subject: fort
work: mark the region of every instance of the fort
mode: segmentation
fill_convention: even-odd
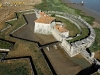
[[[95,54],[93,53],[89,53],[86,49],[90,47],[94,42],[96,35],[94,30],[91,26],[90,24],[89,24],[85,21],[79,16],[76,16],[71,14],[55,11],[43,11],[36,9],[33,10],[35,11],[34,13],[33,11],[26,14],[30,14],[34,14],[32,13],[36,14],[36,18],[38,19],[33,18],[35,19],[34,22],[34,28],[30,28],[32,29],[32,34],[34,30],[34,35],[35,33],[40,35],[43,34],[49,36],[49,35],[53,35],[56,40],[56,42],[53,42],[39,46],[39,44],[37,45],[40,50],[43,48],[47,48],[48,52],[50,50],[49,47],[52,46],[53,46],[56,50],[58,45],[57,45],[58,43],[61,48],[62,46],[63,51],[64,49],[66,53],[71,57],[73,57],[79,54],[80,53],[90,64],[95,63],[96,65],[100,65],[100,62],[95,58],[94,57]],[[55,14],[55,16],[66,19],[67,20],[68,20],[76,25],[80,32],[80,33],[79,33],[74,37],[70,37],[69,35],[70,31],[63,27],[64,23],[62,22],[56,22],[55,18],[50,15]],[[82,27],[84,27],[85,26],[89,31],[88,37],[87,35],[85,38],[81,38],[80,40],[76,40],[73,42],[68,42],[68,40],[71,40],[75,38],[76,37],[81,36],[81,32],[82,34],[83,32],[81,28]],[[16,32],[21,29],[21,28],[26,26],[27,28],[28,24],[27,26],[25,25],[29,22],[27,22],[23,25],[22,25],[17,29],[11,32],[12,37],[14,33],[16,35],[17,35]],[[11,20],[5,21],[8,22],[13,21],[14,19],[14,21],[18,19],[19,18],[16,18]],[[22,34],[20,32],[20,36],[23,36],[21,37],[18,38],[20,38],[24,39],[25,38]],[[100,74],[99,68],[98,71]],[[48,38],[46,37],[45,37],[46,39]],[[30,34],[32,37],[31,33]],[[39,40],[38,42],[40,43]],[[4,30],[6,30],[5,28]],[[22,37],[24,37],[24,38],[22,38]],[[30,41],[29,39],[28,41]],[[34,42],[33,40],[32,42]],[[36,41],[35,43],[37,43]]]
[[[81,38],[83,39],[70,43],[66,40],[71,37],[69,37],[69,33],[68,30],[64,30],[67,32],[65,35],[61,35],[61,33],[56,31],[57,30],[53,27],[57,26],[57,24],[55,20],[54,21],[54,17],[52,21],[51,19],[50,26],[46,28],[51,28],[49,30],[51,31],[50,34],[51,34],[55,37],[57,41],[60,41],[60,46],[67,52],[70,57],[72,57],[80,53],[82,54],[84,58],[92,64],[93,63],[97,63],[95,64],[100,65],[100,62],[96,59],[94,57],[95,54],[93,53],[89,53],[86,49],[90,47],[94,42],[95,41],[95,37],[96,37],[94,29],[92,28],[90,24],[89,24],[85,21],[79,16],[79,17],[66,13],[55,11],[44,11],[43,13],[42,11],[43,15],[45,13],[49,13],[47,14],[51,13],[55,13],[57,15],[54,15],[68,20],[69,20],[74,23],[75,23],[75,24],[78,28],[80,27],[76,25],[79,25],[77,21],[74,20],[77,20],[82,23],[83,23],[83,25],[87,27],[90,32],[88,36],[85,38]],[[40,15],[41,11],[40,11],[36,9],[35,10],[36,16],[37,18],[41,18],[41,16]],[[38,32],[36,33],[41,33],[43,28],[43,26],[41,27],[42,29]],[[57,14],[63,14],[67,16],[62,16]],[[60,25],[62,28],[63,23],[59,23],[62,25]],[[98,69],[99,74],[100,72],[100,70]],[[50,33],[47,33],[46,34],[47,35]],[[48,46],[47,49],[49,50]],[[43,33],[44,35],[45,33],[46,32]],[[66,34],[67,36],[68,37],[65,36]],[[35,26],[37,25],[36,23]],[[46,20],[46,17],[45,18]]]
[[[60,45],[61,45],[61,47],[63,47],[64,49],[69,54],[70,57],[72,57],[78,54],[81,53],[82,49],[86,49],[86,48],[89,48],[92,45],[95,39],[95,33],[93,29],[88,23],[84,21],[83,19],[81,19],[81,17],[76,17],[77,16],[71,15],[71,14],[68,14],[66,16],[61,16],[61,15],[55,15],[62,18],[70,20],[71,22],[75,23],[75,25],[77,24],[77,27],[79,28],[80,26],[76,22],[74,22],[74,19],[76,19],[83,23],[90,30],[90,33],[87,38],[83,38],[82,40],[76,41],[72,43],[67,42],[67,39],[71,37],[69,37],[69,31],[63,28],[63,26],[62,25],[64,24],[60,22],[59,24],[61,24],[60,27],[63,28],[63,31],[65,31],[66,33],[61,34],[60,31],[57,31],[57,29],[55,29],[55,26],[57,28],[58,25],[57,25],[57,22],[54,20],[54,17],[53,20],[51,20],[51,22],[50,22],[50,26],[46,28],[43,28],[43,26],[41,26],[41,24],[39,25],[35,23],[35,26],[37,26],[39,30],[37,30],[37,28],[35,27],[35,32],[36,32],[36,30],[39,31],[39,32],[36,33],[41,33],[42,34],[42,31],[43,31],[43,34],[45,34],[48,35],[50,33],[51,34],[56,38],[57,41],[60,41],[61,43]],[[35,10],[38,19],[39,18],[40,21],[40,19],[39,16],[41,15],[39,13],[41,13],[41,11],[37,11]],[[50,14],[51,12],[56,13],[58,14],[62,12],[53,12],[53,11],[50,11],[50,12],[48,11]],[[42,29],[45,29],[45,30],[47,29],[48,32],[49,32],[49,33],[45,33],[46,31],[44,31]],[[45,20],[48,20],[48,19],[46,19],[46,17],[45,17]],[[39,26],[41,26],[40,28],[41,28],[41,29],[39,29]],[[66,13],[63,13],[63,14],[66,14]],[[35,22],[38,21],[36,20]],[[42,12],[43,14],[44,12]],[[43,20],[42,18],[41,20]],[[43,22],[45,22],[44,20]],[[45,26],[47,26],[46,24]],[[73,18],[73,19],[72,19]],[[43,23],[44,24],[44,23]],[[79,26],[79,27],[78,27]],[[40,31],[39,30],[40,30]],[[48,31],[49,30],[49,31]],[[81,36],[81,35],[80,36]]]

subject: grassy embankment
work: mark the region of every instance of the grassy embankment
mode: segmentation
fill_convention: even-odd
[[[4,54],[0,54],[0,60],[1,58],[3,55]]]
[[[28,60],[19,60],[15,61],[13,60],[10,60],[0,63],[0,75],[32,75],[31,70],[30,64]]]
[[[45,61],[45,60],[40,50],[38,50],[37,46],[35,46],[37,45],[32,42],[30,42],[22,40],[17,40],[15,45],[13,49],[14,50],[12,50],[8,53],[7,58],[17,57],[26,56],[31,56],[36,69],[38,75],[52,75],[52,74],[46,62]],[[20,43],[20,44],[19,45],[19,43]]]
[[[68,40],[69,44],[70,43],[83,39],[87,37],[89,33],[89,30],[86,28],[82,28],[82,34],[79,36],[78,36],[71,40]]]
[[[12,43],[6,41],[0,40],[0,49],[9,49],[12,44]]]

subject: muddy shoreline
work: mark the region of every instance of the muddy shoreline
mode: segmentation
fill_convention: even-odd
[[[85,15],[90,16],[95,18],[95,21],[99,23],[100,25],[100,15],[98,14],[97,14],[90,9],[85,7],[81,5],[75,4],[67,4],[67,6],[77,9],[82,10],[83,13],[84,11]],[[70,0],[61,0],[65,3],[70,3]]]

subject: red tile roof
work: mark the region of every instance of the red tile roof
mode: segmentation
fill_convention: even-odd
[[[59,25],[56,25],[55,27],[58,31],[62,33],[63,32],[67,32],[69,30],[66,30],[63,26]]]
[[[55,21],[55,18],[50,16],[49,16],[43,12],[40,12],[41,17],[36,20],[35,21],[35,22],[48,24],[52,22],[54,19]]]

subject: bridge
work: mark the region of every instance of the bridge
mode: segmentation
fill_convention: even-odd
[[[40,50],[44,48],[47,48],[48,51],[50,46],[54,46],[56,50],[57,48],[56,44],[62,43],[60,41],[56,41],[54,42],[48,43],[40,46],[39,48]]]

